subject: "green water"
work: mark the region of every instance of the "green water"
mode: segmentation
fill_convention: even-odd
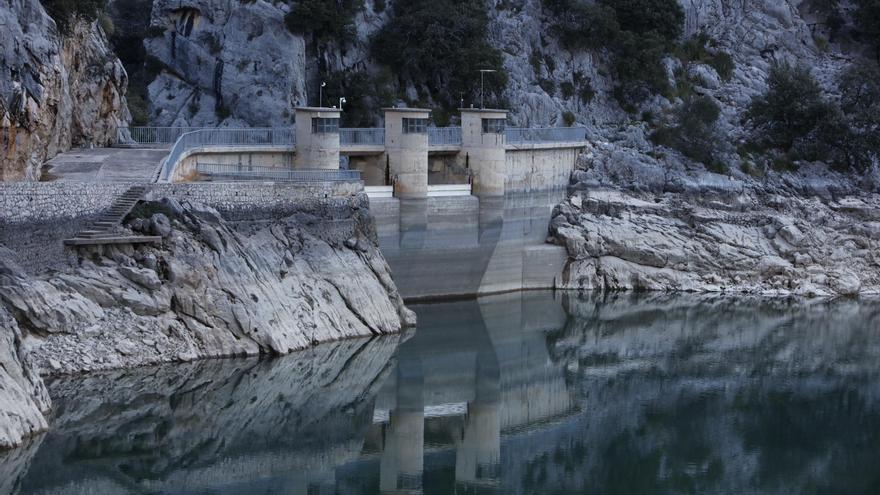
[[[807,302],[753,298],[630,295],[584,296],[531,292],[415,307],[421,321],[415,333],[399,337],[347,341],[272,360],[219,360],[60,380],[49,385],[57,407],[52,431],[23,448],[0,455],[0,493],[290,493],[294,494],[453,493],[737,493],[880,493],[880,304],[869,301]]]

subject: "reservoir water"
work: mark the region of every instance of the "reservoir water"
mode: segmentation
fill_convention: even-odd
[[[344,341],[277,359],[217,360],[55,380],[49,385],[56,407],[51,430],[24,447],[0,455],[0,493],[235,493],[262,494],[491,493],[495,494],[648,493],[880,493],[880,304],[869,301],[798,301],[744,297],[572,294],[524,292],[415,306],[420,322],[415,332],[399,337]]]

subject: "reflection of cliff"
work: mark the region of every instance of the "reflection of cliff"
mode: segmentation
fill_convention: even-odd
[[[157,491],[184,486],[200,490],[236,492],[238,484],[263,480],[271,486],[295,490],[320,481],[334,467],[359,454],[364,433],[372,418],[372,397],[385,375],[398,338],[357,339],[318,347],[285,358],[268,361],[249,360],[209,361],[116,374],[100,374],[58,382],[50,388],[60,407],[53,431],[47,436],[23,484],[26,492],[47,492],[71,490],[114,492],[136,490]]]
[[[802,493],[806,491],[856,493],[875,492],[880,480],[873,467],[880,430],[880,390],[877,365],[880,354],[880,306],[852,301],[806,303],[778,300],[692,296],[590,295],[565,301],[572,317],[564,330],[551,337],[553,358],[562,360],[578,385],[579,400],[586,414],[542,433],[544,452],[535,452],[524,466],[515,454],[503,463],[504,472],[525,472],[527,484],[543,479],[541,486],[553,486],[564,492],[590,490],[605,493]],[[513,439],[508,452],[520,452],[522,439]]]
[[[373,493],[844,493],[878,493],[880,479],[874,467],[880,429],[880,304],[854,301],[812,302],[703,296],[549,294],[545,292],[526,292],[418,306],[419,328],[409,340],[350,341],[329,345],[276,361],[205,362],[173,369],[161,368],[128,378],[104,375],[53,384],[60,406],[55,430],[35,449],[0,459],[0,472],[17,479],[0,486],[21,486],[23,493],[79,490],[98,492],[183,490],[220,492]]]

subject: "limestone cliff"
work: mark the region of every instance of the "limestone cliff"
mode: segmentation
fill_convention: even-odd
[[[148,87],[152,122],[162,125],[212,125],[216,124],[261,126],[282,125],[291,122],[290,106],[316,102],[319,66],[328,71],[360,70],[374,76],[382,70],[369,52],[370,38],[388,21],[393,2],[380,9],[374,1],[359,2],[354,19],[354,35],[352,41],[316,44],[287,30],[282,19],[291,7],[285,2],[210,2],[202,0],[154,0],[148,37],[144,41],[152,72]],[[576,120],[601,134],[605,126],[629,120],[612,95],[616,80],[608,55],[602,50],[567,50],[551,29],[554,17],[541,0],[493,0],[485,2],[489,17],[488,40],[501,51],[509,80],[503,96],[518,125],[563,125],[563,115],[570,112]],[[731,54],[736,65],[732,79],[724,82],[709,65],[695,62],[684,68],[691,72],[698,92],[714,95],[725,107],[729,125],[735,127],[737,108],[763,88],[771,61],[781,59],[798,60],[810,66],[830,90],[838,71],[865,48],[841,38],[830,42],[824,19],[810,13],[806,3],[796,0],[680,0],[686,15],[684,38],[705,31],[714,41],[715,48]],[[660,99],[647,105],[659,111],[670,103]],[[678,60],[669,60],[669,76],[673,83]],[[574,91],[563,90],[563,85],[571,83]]]
[[[849,295],[880,292],[880,196],[867,192],[859,182],[815,164],[796,174],[770,174],[761,180],[724,176],[684,167],[671,168],[633,150],[623,150],[613,144],[605,144],[585,154],[572,178],[572,195],[555,209],[551,227],[551,241],[566,246],[569,256],[563,286],[574,289],[753,292],[775,294],[822,295]]]
[[[109,46],[103,32],[96,22],[77,21],[72,24],[70,33],[62,35],[38,0],[11,0],[0,5],[0,119],[0,180],[36,180],[40,178],[42,164],[49,158],[74,146],[105,146],[115,142],[118,126],[126,124],[129,118],[124,96],[128,79],[121,64]]]

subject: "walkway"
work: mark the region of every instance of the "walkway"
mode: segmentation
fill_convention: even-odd
[[[161,162],[168,154],[169,149],[99,148],[93,149],[74,149],[58,155],[46,163],[45,170],[50,180],[91,182],[151,182]]]

